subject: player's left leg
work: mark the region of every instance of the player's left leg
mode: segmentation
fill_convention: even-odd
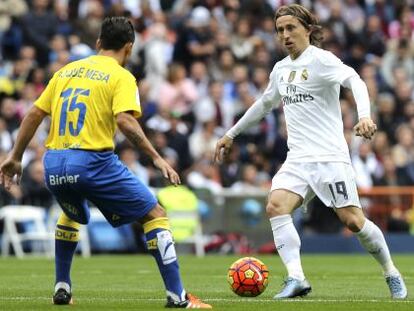
[[[166,307],[175,308],[200,308],[202,309],[211,308],[211,306],[203,302],[194,296],[186,292],[183,287],[180,275],[179,268],[174,243],[170,229],[169,222],[164,209],[158,204],[141,220],[147,241],[147,246],[150,253],[154,256],[163,279],[167,294],[167,303]]]
[[[80,224],[72,220],[62,212],[57,222],[55,234],[55,270],[56,274],[55,287],[55,292],[53,298],[53,304],[72,304],[71,282],[70,275],[70,271],[74,253],[76,249],[79,239],[79,230]]]
[[[407,290],[403,279],[393,262],[386,242],[383,234],[379,228],[372,222],[364,216],[361,208],[353,206],[348,206],[350,207],[337,208],[336,211],[339,218],[351,231],[355,233],[361,244],[377,261],[381,265],[386,281],[391,293],[392,298],[397,299],[403,299],[407,297]]]

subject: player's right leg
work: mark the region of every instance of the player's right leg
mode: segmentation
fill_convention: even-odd
[[[170,229],[169,222],[164,209],[158,203],[142,220],[143,227],[147,242],[147,247],[149,251],[155,259],[164,282],[167,295],[167,308],[187,308],[208,309],[212,308],[211,305],[205,303],[190,293],[186,293],[182,283],[179,270],[179,266],[175,249],[174,243]]]
[[[93,177],[89,184],[88,191],[84,191],[84,196],[98,207],[112,226],[116,227],[139,220],[143,225],[149,251],[155,258],[164,283],[167,294],[167,307],[180,308],[211,308],[211,306],[204,303],[190,294],[186,293],[182,285],[174,243],[165,211],[158,203],[155,197],[145,185],[140,181],[119,161],[117,157],[111,154],[104,153],[98,156],[105,161],[100,165],[98,161],[94,161],[94,167],[89,168],[90,173]]]
[[[311,290],[311,286],[305,278],[301,263],[300,254],[300,247],[301,245],[300,238],[292,220],[291,214],[295,209],[301,205],[308,189],[307,183],[296,176],[282,170],[273,178],[272,192],[270,193],[266,211],[270,221],[273,233],[275,245],[280,257],[288,272],[288,276],[284,283],[284,286],[280,292],[274,296],[274,299],[281,299],[290,298],[307,295]]]

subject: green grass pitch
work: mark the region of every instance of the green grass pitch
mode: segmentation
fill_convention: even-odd
[[[226,280],[226,272],[231,263],[239,257],[233,256],[208,256],[201,259],[190,256],[180,256],[180,263],[184,282],[187,290],[211,303],[216,310],[251,310],[258,311],[271,310],[296,311],[305,310],[309,311],[338,310],[390,310],[395,311],[414,310],[414,255],[404,255],[394,256],[394,261],[404,274],[410,297],[404,301],[392,301],[389,297],[388,289],[382,277],[379,267],[369,255],[303,255],[303,265],[308,278],[313,287],[313,292],[305,298],[283,301],[275,301],[271,298],[280,288],[285,272],[278,256],[258,256],[267,265],[270,271],[270,284],[262,295],[255,298],[241,298],[231,292]],[[75,304],[71,306],[52,306],[51,297],[54,279],[54,267],[52,259],[31,258],[20,260],[13,258],[0,259],[0,310],[147,310],[164,310],[165,296],[162,284],[154,262],[150,256],[136,256],[132,255],[112,256],[105,255],[84,259],[76,256],[72,274]]]

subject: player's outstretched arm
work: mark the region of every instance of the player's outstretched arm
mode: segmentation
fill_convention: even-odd
[[[33,137],[38,127],[47,114],[42,110],[34,106],[33,106],[28,113],[24,118],[21,124],[15,144],[12,150],[9,155],[6,159],[0,166],[0,183],[7,189],[5,190],[10,190],[14,176],[17,175],[17,182],[19,184],[22,172],[22,167],[21,162],[23,154],[28,144]]]
[[[132,114],[128,112],[122,112],[116,115],[116,120],[118,127],[121,131],[130,141],[134,146],[143,151],[152,159],[155,166],[160,169],[164,177],[169,180],[172,184],[177,185],[181,183],[179,175],[175,171],[159,154],[152,145],[145,135],[138,121],[134,118]]]
[[[355,125],[354,130],[356,135],[363,137],[370,140],[375,133],[377,129],[376,125],[373,121],[370,116],[370,101],[368,91],[365,83],[361,79],[358,75],[354,75],[344,81],[343,85],[351,90],[353,94],[357,107],[359,122]]]

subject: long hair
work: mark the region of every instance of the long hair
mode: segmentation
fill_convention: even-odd
[[[309,10],[302,6],[297,4],[292,4],[290,5],[284,5],[278,8],[275,14],[274,21],[276,22],[279,17],[288,15],[296,17],[299,21],[306,29],[311,31],[310,36],[310,44],[317,46],[320,46],[323,39],[322,28],[319,24],[318,20]]]

